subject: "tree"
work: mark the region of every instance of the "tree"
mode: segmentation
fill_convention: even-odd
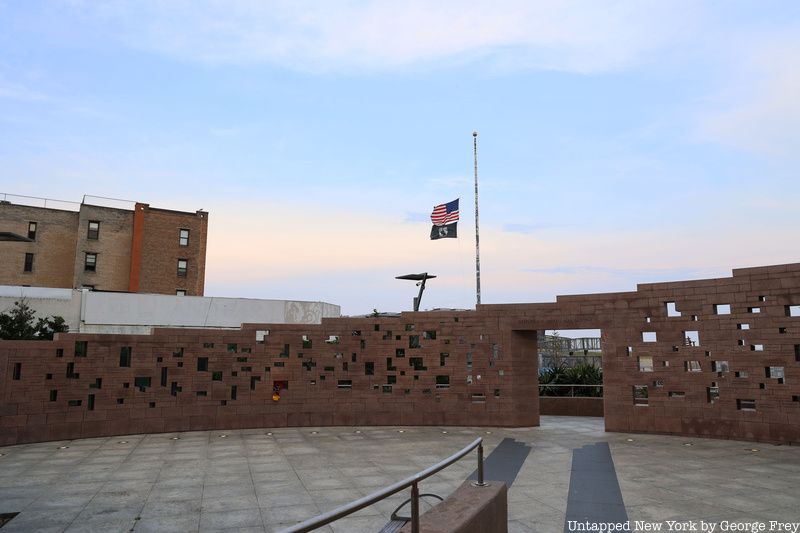
[[[7,340],[52,340],[55,333],[69,331],[63,317],[55,316],[36,319],[35,312],[23,299],[14,303],[14,307],[8,311],[0,314],[0,339]]]

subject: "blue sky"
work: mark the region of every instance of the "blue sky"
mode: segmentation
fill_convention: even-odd
[[[345,313],[409,309],[415,288],[393,276],[426,270],[441,276],[429,283],[422,307],[474,307],[474,233],[471,131],[479,130],[482,302],[551,301],[555,295],[635,289],[635,283],[730,275],[730,268],[797,261],[796,230],[800,221],[800,2],[601,2],[500,0],[493,2],[265,1],[95,1],[23,2],[0,0],[0,192],[74,200],[88,194],[142,201],[161,207],[211,212],[206,284],[208,295],[323,300],[342,305]],[[462,215],[457,240],[428,241],[430,209],[460,196]]]

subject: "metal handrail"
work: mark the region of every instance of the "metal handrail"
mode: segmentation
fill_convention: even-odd
[[[411,513],[412,533],[419,533],[419,494],[418,483],[423,480],[435,474],[459,460],[477,447],[478,451],[478,481],[472,484],[479,486],[486,486],[483,477],[483,453],[482,438],[478,438],[468,446],[440,462],[412,476],[371,494],[283,530],[278,533],[304,533],[328,524],[373,504],[406,488],[411,487]]]
[[[603,388],[603,384],[597,384],[593,385],[585,384],[539,384],[540,394],[543,388],[570,387],[570,397],[574,397],[575,388],[588,387],[598,389],[602,392]]]

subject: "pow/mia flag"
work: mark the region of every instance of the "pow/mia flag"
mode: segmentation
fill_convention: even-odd
[[[435,240],[443,238],[457,238],[457,223],[453,223],[448,225],[438,226],[434,225],[431,230],[430,239]]]
[[[459,199],[447,203],[435,206],[431,215],[431,220],[433,224],[430,237],[432,241],[443,238],[457,238],[457,222],[459,219]]]

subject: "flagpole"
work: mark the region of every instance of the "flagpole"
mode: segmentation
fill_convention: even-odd
[[[477,140],[478,132],[473,130],[474,173],[475,189],[475,236],[476,258],[476,291],[477,305],[481,304],[480,271],[479,235],[479,222],[478,199],[478,177],[477,154]]]

